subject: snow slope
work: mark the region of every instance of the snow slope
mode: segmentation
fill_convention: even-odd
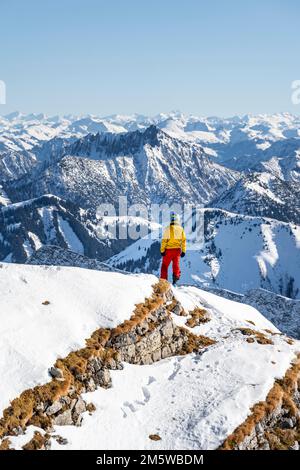
[[[6,193],[1,184],[0,185],[0,207],[2,206],[6,206],[10,204],[10,201]]]
[[[48,381],[48,368],[52,366],[58,357],[63,357],[72,350],[76,350],[85,345],[85,340],[92,332],[101,327],[112,328],[131,316],[136,303],[141,302],[152,293],[152,286],[156,281],[155,276],[137,275],[125,276],[120,274],[65,267],[52,267],[6,264],[0,264],[0,309],[1,325],[0,348],[0,374],[1,378],[0,411],[8,406],[10,400],[19,395],[23,390]],[[50,301],[50,305],[42,305],[46,301]]]
[[[249,344],[236,328],[251,327],[262,331],[266,328],[275,332],[279,331],[254,308],[227,300],[192,287],[174,288],[175,295],[187,310],[200,305],[204,306],[212,317],[211,321],[192,330],[197,334],[204,334],[216,339],[217,343],[200,354],[169,358],[149,366],[138,366],[126,364],[123,371],[112,371],[113,387],[107,390],[102,389],[83,395],[86,400],[95,404],[96,410],[92,416],[85,414],[82,427],[67,426],[55,428],[55,432],[68,440],[67,446],[60,446],[53,438],[52,449],[215,449],[248,415],[251,407],[259,401],[265,399],[276,378],[282,377],[293,359],[299,344],[289,345],[282,336],[272,336],[275,345]],[[187,318],[173,315],[173,319],[179,324],[183,325]],[[155,442],[149,439],[149,434],[158,434],[162,439]],[[256,326],[249,324],[250,319]]]
[[[85,412],[82,426],[56,426],[54,431],[69,441],[62,447],[52,438],[52,449],[215,449],[246,418],[254,404],[265,398],[276,378],[282,378],[300,347],[299,342],[290,345],[273,325],[252,307],[231,301],[193,287],[179,287],[172,290],[187,312],[197,306],[204,307],[212,320],[193,329],[193,333],[206,335],[216,340],[215,344],[196,354],[169,358],[148,366],[125,364],[124,370],[112,371],[113,387],[85,394],[83,398],[94,403],[97,410],[91,415]],[[85,339],[98,327],[113,327],[130,317],[135,304],[151,294],[156,277],[147,275],[126,275],[73,268],[61,268],[2,264],[0,270],[0,310],[1,314],[0,361],[1,386],[0,409],[4,410],[9,401],[25,389],[48,381],[47,371],[57,358],[83,346]],[[248,343],[240,331],[241,327],[249,327],[267,334],[274,344]],[[27,441],[35,428],[29,427],[26,434],[11,439],[12,445],[17,449]],[[183,327],[187,318],[171,314],[175,323]],[[149,439],[149,434],[158,434],[162,439],[155,442]],[[42,305],[46,299],[50,305]],[[265,328],[274,333],[266,333]]]
[[[283,296],[274,293],[259,287],[258,289],[251,289],[243,294],[239,294],[225,289],[211,289],[212,292],[222,297],[239,302],[250,305],[257,309],[277,327],[284,333],[293,338],[300,339],[300,300],[296,300]]]

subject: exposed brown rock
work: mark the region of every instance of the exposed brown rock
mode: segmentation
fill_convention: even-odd
[[[158,441],[162,439],[161,438],[158,434],[151,434],[150,436],[149,434],[149,439],[154,441]]]

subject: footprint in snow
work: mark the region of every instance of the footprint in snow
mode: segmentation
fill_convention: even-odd
[[[168,378],[169,381],[174,379],[179,372],[181,368],[181,367],[179,363],[180,362],[175,362],[174,365],[174,369],[172,373]]]
[[[149,386],[150,385],[154,382],[156,381],[155,377],[151,376],[149,376],[147,385]]]
[[[142,392],[144,396],[144,400],[143,401],[139,400],[135,400],[134,403],[134,404],[127,401],[123,403],[123,406],[129,408],[130,411],[134,413],[135,412],[137,411],[140,406],[145,406],[149,401],[151,397],[151,395],[147,387],[142,387]],[[126,418],[127,416],[127,414],[121,406],[121,409],[123,413],[123,417]]]
[[[144,396],[144,404],[148,402],[149,401],[151,396],[150,393],[146,387],[142,387],[142,389]]]
[[[131,410],[129,411],[136,412],[136,409],[133,405],[133,404],[126,401],[126,402],[123,403],[124,406],[129,408]]]
[[[149,402],[151,396],[150,393],[146,387],[142,387],[142,391],[144,396],[144,401],[135,400],[135,404],[142,406],[145,406],[147,402]]]

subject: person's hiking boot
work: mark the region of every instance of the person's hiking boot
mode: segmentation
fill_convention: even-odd
[[[179,281],[179,277],[178,277],[173,274],[173,284],[175,287],[178,281]]]

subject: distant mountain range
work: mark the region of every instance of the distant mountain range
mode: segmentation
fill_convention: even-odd
[[[204,204],[239,180],[239,173],[215,163],[203,150],[199,144],[184,142],[170,136],[153,125],[143,131],[134,131],[123,134],[90,134],[68,145],[55,146],[53,141],[47,144],[49,158],[40,160],[33,168],[31,172],[27,172],[23,177],[4,184],[6,192],[12,200],[18,201],[50,193],[69,200],[85,208],[96,207],[101,202],[115,203],[118,196],[126,195],[129,203],[173,203],[192,202]],[[46,150],[42,146],[42,153]]]
[[[163,114],[152,117],[140,115],[117,115],[104,117],[92,116],[47,116],[43,114],[32,114],[26,115],[16,112],[6,116],[0,116],[0,151],[9,150],[14,151],[31,150],[46,141],[59,137],[64,139],[77,138],[90,134],[109,132],[114,133],[122,133],[138,130],[142,131],[153,125],[166,132],[173,137],[199,143],[212,149],[224,159],[230,159],[242,156],[237,145],[243,143],[245,151],[248,145],[248,152],[243,151],[243,155],[266,150],[278,142],[284,142],[284,147],[288,148],[289,142],[299,138],[300,117],[286,113],[281,113],[270,115],[249,115],[227,118],[188,116],[178,112]]]

